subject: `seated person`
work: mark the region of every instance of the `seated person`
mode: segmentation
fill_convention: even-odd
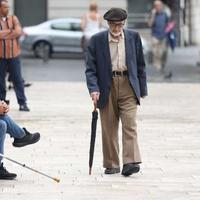
[[[7,113],[9,112],[9,107],[4,101],[0,101],[0,153],[3,154],[4,152],[4,146],[5,136],[7,132],[11,137],[15,138],[14,139],[13,146],[16,147],[22,147],[28,145],[33,144],[39,141],[40,137],[40,134],[38,133],[34,133],[32,134],[25,129],[26,128],[21,128],[9,117]],[[9,173],[5,168],[3,165],[2,158],[0,155],[0,179],[12,180],[12,179],[16,178],[17,175],[13,173]]]

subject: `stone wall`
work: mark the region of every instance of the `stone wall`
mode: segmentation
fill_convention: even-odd
[[[90,4],[91,0],[49,0],[48,4],[49,8],[48,13],[48,18],[52,18],[67,17],[80,17],[86,12],[87,12],[89,4]],[[95,1],[98,3],[99,8],[99,12],[102,14],[108,9],[112,7],[120,7],[126,9],[127,5],[127,1],[125,0],[99,0]]]

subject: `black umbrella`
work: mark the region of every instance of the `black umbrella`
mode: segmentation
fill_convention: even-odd
[[[89,175],[91,175],[93,161],[94,151],[95,144],[96,134],[97,121],[98,117],[98,111],[96,109],[92,112],[92,116],[91,131],[91,137],[90,144],[89,159]]]

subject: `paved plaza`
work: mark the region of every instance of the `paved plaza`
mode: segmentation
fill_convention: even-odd
[[[138,121],[139,141],[143,162],[141,166],[141,172],[128,178],[123,177],[119,174],[115,175],[104,175],[102,165],[100,121],[98,125],[94,163],[92,176],[88,176],[88,156],[90,136],[90,129],[92,105],[84,82],[35,82],[31,87],[26,89],[26,91],[31,109],[31,113],[22,113],[17,110],[18,107],[13,90],[8,92],[8,97],[11,101],[11,110],[10,114],[18,123],[32,131],[41,131],[41,139],[37,144],[18,149],[11,146],[12,139],[6,137],[5,154],[29,166],[61,179],[60,184],[12,163],[8,161],[4,161],[8,170],[16,172],[19,175],[15,181],[0,181],[0,200],[65,200],[69,199],[80,200],[102,200],[106,199],[113,200],[131,199],[138,200],[200,200],[200,194],[200,93],[200,85],[196,83],[149,83],[149,97],[143,100],[141,106],[138,111]]]

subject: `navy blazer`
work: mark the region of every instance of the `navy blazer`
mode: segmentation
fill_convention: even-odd
[[[97,106],[99,108],[103,108],[106,104],[108,100],[110,90],[112,82],[112,67],[110,53],[108,37],[108,30],[101,32],[96,34],[91,38],[90,43],[87,49],[86,54],[86,72],[85,70],[87,85],[90,93],[96,91],[100,92],[100,97]],[[124,29],[125,43],[126,59],[126,63],[128,70],[128,74],[131,85],[137,97],[138,103],[140,105],[140,97],[147,96],[147,84],[146,75],[145,64],[142,45],[140,37],[138,33],[132,30]]]

